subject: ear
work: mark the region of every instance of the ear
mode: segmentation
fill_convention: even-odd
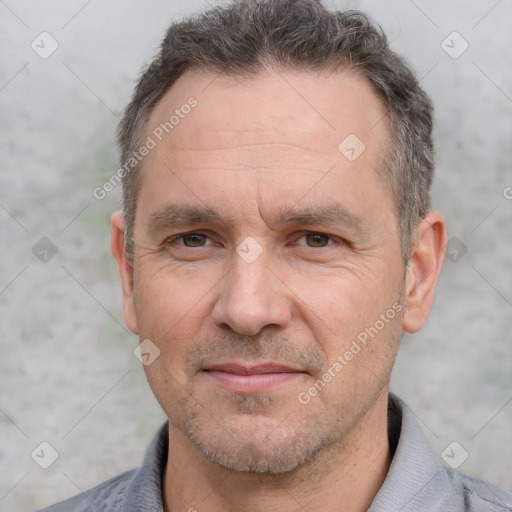
[[[133,267],[127,257],[125,249],[126,240],[125,237],[125,222],[122,212],[115,212],[111,218],[111,249],[119,269],[122,285],[123,294],[124,314],[125,323],[131,332],[138,335],[138,330],[135,311],[133,288]]]
[[[412,245],[411,254],[406,271],[406,291],[405,312],[402,327],[405,332],[412,333],[419,331],[424,325],[430,312],[434,297],[435,290],[443,263],[447,244],[447,234],[445,217],[439,212],[429,212],[420,222],[417,228]]]

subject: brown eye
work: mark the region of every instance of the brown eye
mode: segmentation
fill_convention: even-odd
[[[183,240],[183,244],[188,247],[199,247],[205,245],[206,241],[208,237],[205,235],[198,233],[188,233],[179,237]]]
[[[310,233],[306,235],[305,234],[305,238],[308,246],[313,247],[325,247],[328,245],[331,238],[331,236],[320,233]]]

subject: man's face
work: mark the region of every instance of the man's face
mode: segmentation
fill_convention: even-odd
[[[211,461],[237,471],[280,473],[291,471],[311,460],[321,449],[344,440],[385,393],[402,330],[401,300],[405,274],[391,192],[376,176],[382,165],[387,135],[384,109],[367,81],[351,72],[322,75],[270,71],[243,81],[222,76],[185,74],[160,101],[150,119],[147,136],[180,110],[180,121],[158,142],[144,161],[134,230],[135,246],[133,312],[130,324],[145,339],[157,345],[161,353],[146,369],[149,381],[177,436],[186,435]],[[193,96],[198,101],[194,109],[179,109]]]

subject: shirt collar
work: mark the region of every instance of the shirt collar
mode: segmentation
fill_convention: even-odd
[[[127,490],[123,505],[122,512],[163,512],[162,484],[168,453],[168,422],[166,422],[158,431],[153,438],[147,450],[141,467],[136,473]]]
[[[388,426],[390,445],[393,446],[393,438],[397,438],[396,449],[388,473],[385,480],[368,511],[369,512],[379,512],[415,510],[430,510],[428,506],[434,485],[441,489],[444,478],[442,467],[422,431],[413,412],[401,399],[390,393],[389,400]]]

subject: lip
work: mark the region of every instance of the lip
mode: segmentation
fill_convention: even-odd
[[[225,388],[235,392],[246,393],[262,393],[267,392],[303,377],[306,373],[301,370],[280,364],[270,363],[255,365],[248,365],[236,363],[212,364],[202,371],[217,384]]]
[[[213,364],[204,369],[207,371],[220,371],[240,375],[251,375],[269,373],[303,373],[302,370],[276,363],[269,363],[254,365],[248,365],[232,362],[234,363]]]

